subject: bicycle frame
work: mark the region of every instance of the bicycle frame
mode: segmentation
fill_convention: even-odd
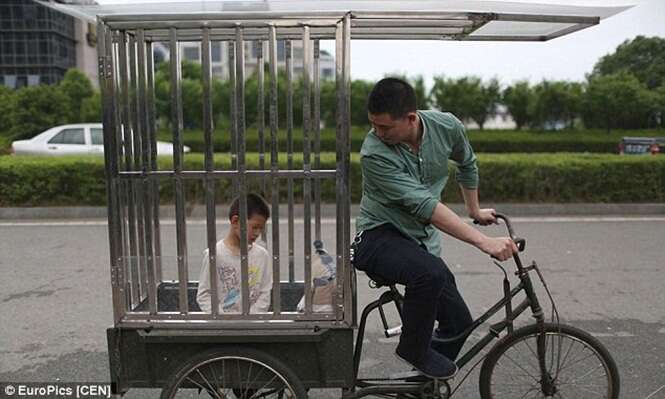
[[[441,342],[452,342],[466,338],[475,330],[496,314],[503,308],[505,312],[505,319],[491,325],[488,333],[483,336],[479,341],[458,358],[457,365],[461,368],[470,362],[477,354],[506,330],[511,334],[513,330],[513,321],[530,308],[541,333],[538,338],[538,346],[539,364],[543,378],[543,389],[546,393],[552,389],[552,380],[545,368],[545,347],[544,314],[534,289],[529,273],[536,268],[535,260],[531,265],[524,267],[518,253],[512,256],[517,269],[515,273],[520,281],[517,286],[511,289],[505,270],[503,284],[504,296],[489,309],[479,317],[463,332],[457,336],[445,339],[437,339]],[[400,327],[389,329],[386,320],[383,305],[393,301],[401,318],[403,295],[391,284],[388,290],[384,291],[378,299],[368,304],[363,310],[359,324],[354,353],[354,386],[360,388],[347,398],[358,398],[372,394],[410,393],[416,394],[420,392],[422,384],[405,382],[401,383],[375,383],[370,381],[386,381],[379,379],[358,379],[359,366],[367,318],[374,310],[378,309],[387,336],[397,335],[397,331]],[[526,240],[516,237],[508,218],[500,213],[496,217],[505,221],[511,238],[518,244],[521,252],[524,248]],[[512,305],[513,298],[523,291],[526,297],[514,309]]]

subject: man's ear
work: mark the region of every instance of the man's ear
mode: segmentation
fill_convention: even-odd
[[[239,215],[232,215],[230,219],[230,223],[233,225],[237,225],[239,222]]]
[[[407,117],[410,123],[415,123],[418,119],[417,113],[415,112],[409,112],[407,115]]]

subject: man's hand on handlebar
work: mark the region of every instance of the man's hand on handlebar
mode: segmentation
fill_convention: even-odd
[[[511,238],[505,237],[486,237],[479,247],[479,249],[500,261],[504,261],[510,259],[513,255],[518,253],[518,249],[516,244]]]
[[[487,209],[480,209],[475,213],[468,215],[473,219],[475,223],[485,226],[485,225],[496,224],[498,223],[496,218],[494,209],[489,208]]]

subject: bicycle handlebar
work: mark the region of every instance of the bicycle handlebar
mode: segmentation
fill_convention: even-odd
[[[497,212],[494,215],[496,219],[500,219],[504,221],[506,225],[510,238],[514,241],[518,248],[519,252],[524,251],[526,244],[526,239],[522,238],[516,236],[509,218],[505,215]],[[479,222],[474,219],[474,224],[479,224]]]

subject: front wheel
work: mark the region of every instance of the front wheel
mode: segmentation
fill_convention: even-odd
[[[619,374],[615,363],[608,351],[598,340],[582,330],[570,326],[545,323],[544,328],[545,334],[544,345],[546,376],[541,373],[537,348],[539,333],[538,325],[532,325],[521,328],[501,339],[489,352],[482,366],[480,374],[480,391],[482,399],[551,398],[619,399],[620,385]]]
[[[208,396],[217,399],[254,399],[262,398],[307,399],[307,393],[302,383],[292,370],[277,359],[263,352],[249,348],[235,347],[230,347],[204,352],[194,357],[172,375],[169,381],[163,388],[160,399],[191,398],[200,398]]]

